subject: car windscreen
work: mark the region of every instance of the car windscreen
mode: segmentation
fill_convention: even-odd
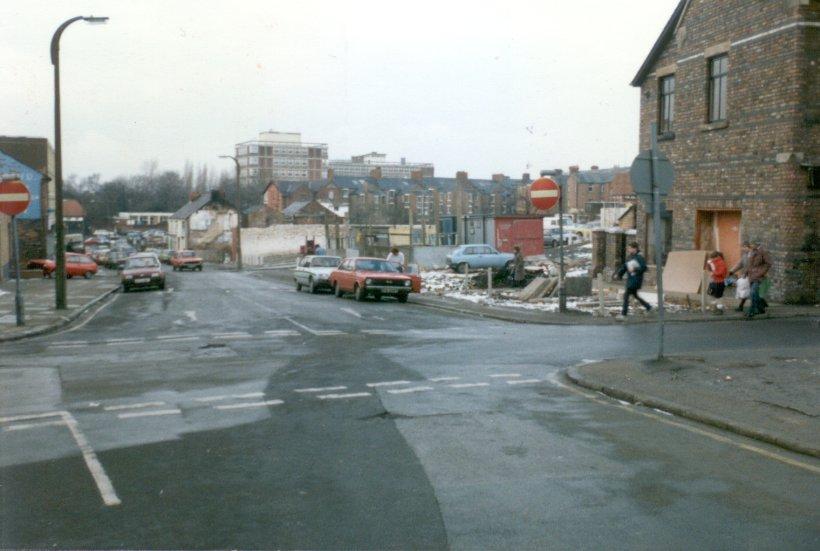
[[[179,255],[182,257],[195,257],[195,252],[193,251],[184,251]]]
[[[321,256],[315,257],[310,261],[310,267],[338,267],[341,261],[340,257],[326,257]]]
[[[127,269],[150,268],[159,268],[159,263],[155,258],[145,257],[139,258],[131,258],[127,260],[125,267]]]
[[[356,261],[356,269],[362,271],[391,272],[399,272],[399,265],[385,260],[367,259],[361,259]]]

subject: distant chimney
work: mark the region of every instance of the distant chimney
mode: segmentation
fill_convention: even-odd
[[[505,179],[505,175],[502,173],[492,174],[492,181],[495,182],[503,182]]]
[[[370,171],[370,177],[374,178],[375,179],[380,179],[382,178],[382,174],[381,167],[376,167]]]
[[[579,166],[577,165],[573,165],[569,167],[569,170],[571,174],[578,173],[579,171]]]
[[[600,168],[596,165],[593,165],[589,168],[594,171],[599,169]]]
[[[200,197],[201,193],[197,191],[191,191],[189,195],[189,202],[190,200],[192,202],[196,200]]]
[[[421,181],[423,178],[423,174],[421,170],[415,170],[411,171],[411,179],[415,181]]]
[[[468,179],[468,173],[465,171],[458,171],[456,174],[456,180],[460,182],[466,183]]]
[[[327,171],[327,178],[328,182],[332,183],[334,179],[334,171],[332,168],[328,168]]]
[[[522,182],[527,183],[531,182],[530,177],[530,173],[523,173],[522,176]]]

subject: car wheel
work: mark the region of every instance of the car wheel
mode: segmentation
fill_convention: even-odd
[[[202,269],[202,265],[199,265],[196,269],[201,272],[203,268]]]
[[[354,288],[354,294],[355,300],[361,302],[365,300],[366,296],[366,292],[363,286],[356,285]]]
[[[381,301],[382,297],[382,296],[381,292],[377,292],[379,291],[375,292],[374,291],[373,297],[376,302]]]
[[[302,284],[297,281],[299,280],[295,280],[296,291],[299,292],[300,292],[302,288]]]
[[[72,274],[68,273],[66,273],[66,277],[67,279],[71,279],[73,276]]]
[[[177,271],[177,266],[172,266],[172,270],[175,271]]]
[[[84,274],[84,278],[86,279],[90,279],[92,278],[94,274],[90,271],[86,271]]]
[[[398,302],[402,303],[406,303],[408,299],[408,293],[399,293],[397,297]]]
[[[315,282],[313,278],[310,278],[309,281],[308,288],[308,292],[311,294],[316,294],[317,290],[316,289]]]
[[[337,298],[341,298],[343,295],[343,293],[339,283],[337,281],[334,286],[334,294]]]
[[[129,287],[127,285],[123,284],[122,287],[122,292],[124,293],[128,293],[129,291]]]
[[[158,288],[160,289],[158,290],[164,290],[165,288],[165,283],[164,281],[160,283]]]
[[[457,265],[456,270],[459,273],[466,273],[469,269],[469,264],[465,262],[462,262]]]

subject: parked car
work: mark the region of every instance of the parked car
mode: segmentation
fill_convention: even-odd
[[[342,297],[344,293],[352,292],[357,300],[364,301],[369,294],[379,301],[383,295],[395,296],[399,302],[406,302],[409,294],[412,290],[412,281],[410,276],[403,274],[399,271],[399,266],[380,258],[359,257],[345,259],[330,275],[330,283],[337,297]]]
[[[553,247],[557,247],[561,241],[561,231],[557,228],[553,228],[547,233],[545,233],[544,240],[545,246]],[[583,238],[576,233],[565,228],[563,235],[563,241],[565,245],[569,245],[582,242]]]
[[[161,262],[165,264],[170,264],[171,259],[174,251],[170,249],[164,249],[160,251],[158,256]]]
[[[88,256],[83,254],[69,253],[65,253],[65,260],[66,277],[71,278],[75,276],[81,276],[89,279],[98,272],[98,265]],[[51,277],[56,269],[56,263],[54,259],[48,259],[43,262],[42,268],[44,277]]]
[[[185,269],[201,271],[203,262],[201,258],[197,256],[195,252],[190,250],[174,251],[170,262],[174,271],[181,271]]]
[[[447,255],[447,265],[452,269],[459,272],[463,272],[470,269],[492,268],[498,270],[511,268],[514,259],[514,255],[509,253],[501,253],[491,246],[483,244],[468,244],[457,247],[451,254]]]
[[[124,264],[126,259],[133,253],[122,250],[113,250],[108,253],[106,262],[105,264],[106,268],[117,270],[121,269]]]
[[[139,253],[129,257],[125,262],[121,274],[121,280],[123,292],[127,292],[135,288],[148,288],[153,287],[162,290],[165,286],[165,274],[163,273],[161,265],[156,255],[151,253]]]
[[[331,274],[340,264],[342,259],[336,256],[316,256],[310,255],[301,258],[298,262],[294,274],[294,279],[297,291],[300,291],[304,285],[310,293],[314,293],[319,289],[323,288],[332,289],[329,282],[329,278]]]

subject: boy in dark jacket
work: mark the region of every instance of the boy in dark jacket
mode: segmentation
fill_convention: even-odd
[[[639,246],[637,242],[633,242],[628,245],[627,251],[628,256],[625,262],[617,273],[617,278],[622,279],[625,274],[628,274],[625,287],[623,306],[621,314],[624,317],[628,315],[629,303],[630,296],[632,296],[645,308],[648,313],[651,309],[651,305],[638,296],[638,291],[642,286],[644,272],[646,271],[646,264],[645,260],[639,251]]]

